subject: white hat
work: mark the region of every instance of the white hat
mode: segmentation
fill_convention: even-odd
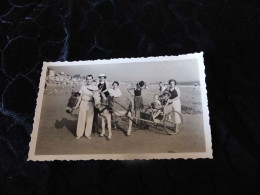
[[[99,78],[101,77],[105,77],[107,76],[103,73],[102,72],[99,76]]]

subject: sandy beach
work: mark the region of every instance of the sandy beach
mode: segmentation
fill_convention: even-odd
[[[148,129],[142,129],[134,124],[131,136],[126,136],[125,132],[127,128],[127,122],[123,121],[119,122],[119,129],[115,130],[112,130],[113,135],[111,141],[107,141],[104,137],[101,137],[97,134],[92,135],[91,141],[83,137],[77,141],[75,137],[77,122],[78,110],[75,110],[72,115],[65,112],[67,102],[70,96],[71,90],[78,91],[81,86],[66,86],[48,85],[44,95],[40,120],[36,149],[36,154],[40,155],[49,154],[105,154],[112,153],[116,154],[127,153],[174,153],[197,152],[205,152],[205,143],[203,123],[203,117],[201,105],[200,88],[197,86],[194,90],[194,86],[180,86],[182,107],[183,127],[181,131],[176,135],[168,135],[164,130],[151,127]],[[154,94],[159,93],[157,85],[150,85],[148,89],[143,91],[144,104],[148,105],[152,102]],[[132,97],[127,91],[127,86],[119,85],[124,97]]]

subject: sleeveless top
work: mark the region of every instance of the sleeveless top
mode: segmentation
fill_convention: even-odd
[[[107,89],[106,82],[102,83],[104,84],[100,83],[98,84],[98,88],[101,89],[101,92],[105,91]],[[109,96],[109,92],[107,91],[103,93],[106,95],[104,96],[108,97]]]
[[[178,95],[177,91],[175,90],[177,89],[175,89],[171,91],[170,92],[170,88],[166,90],[172,95],[168,98],[171,99],[173,99],[177,97]]]
[[[134,95],[137,96],[141,96],[141,91],[143,90],[139,87],[137,87],[134,91]]]

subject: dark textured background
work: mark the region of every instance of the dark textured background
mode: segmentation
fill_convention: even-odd
[[[130,1],[108,0],[92,1],[74,0],[76,1],[0,0],[0,122],[0,194],[103,194],[107,193],[122,194],[144,193],[155,194],[167,193],[172,194],[259,194],[260,173],[259,164],[260,145],[259,110],[260,99],[259,74],[256,68],[260,61],[260,10],[259,1],[203,0],[193,1],[189,0],[157,1],[134,0]],[[105,59],[123,57],[138,57],[183,54],[204,51],[211,128],[214,160],[163,160],[141,161],[96,161],[60,162],[26,162],[41,70],[42,61],[51,61]]]

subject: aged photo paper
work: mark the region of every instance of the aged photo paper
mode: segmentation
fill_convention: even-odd
[[[101,160],[172,159],[181,158],[186,159],[213,158],[212,154],[211,131],[209,121],[209,115],[204,66],[203,52],[185,55],[138,58],[128,58],[104,60],[63,62],[44,62],[41,76],[33,129],[31,137],[29,156],[28,160],[37,161],[68,160]]]

